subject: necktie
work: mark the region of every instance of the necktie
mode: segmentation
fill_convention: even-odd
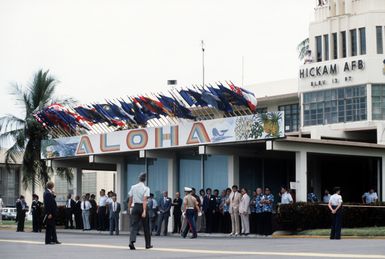
[[[85,200],[83,203],[83,210],[85,210]]]
[[[113,212],[117,211],[116,210],[116,206],[114,201],[113,206]]]

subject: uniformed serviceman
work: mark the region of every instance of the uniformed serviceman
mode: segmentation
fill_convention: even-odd
[[[197,238],[196,224],[195,221],[195,213],[198,212],[198,214],[201,214],[197,200],[191,193],[192,193],[192,188],[186,187],[184,189],[186,194],[183,201],[183,214],[187,219],[188,224],[185,227],[182,231],[182,237],[184,238],[186,237],[189,230],[190,229],[192,233],[193,234],[191,238]]]
[[[131,214],[131,218],[130,241],[129,247],[131,250],[135,250],[134,244],[136,241],[136,237],[139,230],[139,225],[142,221],[143,226],[145,241],[145,248],[148,249],[152,248],[151,241],[151,236],[149,226],[149,219],[147,211],[147,200],[150,195],[150,189],[145,185],[146,177],[146,173],[141,173],[139,176],[139,183],[130,187],[129,196],[128,209],[132,208]]]

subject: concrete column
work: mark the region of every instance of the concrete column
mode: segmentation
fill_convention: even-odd
[[[76,195],[77,195],[81,196],[82,194],[82,168],[76,168]]]
[[[239,156],[234,155],[230,155],[228,159],[228,186],[230,187],[233,185],[238,185],[239,187]]]
[[[307,199],[307,152],[305,151],[298,151],[300,152],[296,152],[296,180],[297,184],[296,193],[296,200],[299,201],[305,202]]]
[[[368,121],[372,121],[373,120],[372,117],[372,84],[367,84],[367,92],[366,90],[367,94],[367,119]]]
[[[381,181],[381,201],[385,201],[385,156],[382,156],[381,171],[381,179],[378,180]]]
[[[168,159],[168,193],[170,198],[171,196],[171,199],[175,198],[175,192],[177,192],[178,191],[177,186],[178,181],[177,172],[177,165],[176,156],[172,158]],[[171,210],[171,217],[169,218],[168,231],[168,232],[172,232],[173,230],[174,224],[173,215],[173,211],[174,207],[172,207]]]

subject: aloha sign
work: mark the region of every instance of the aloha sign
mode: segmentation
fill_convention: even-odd
[[[42,159],[50,159],[67,157],[84,156],[98,154],[103,154],[144,150],[150,150],[166,148],[189,146],[220,143],[259,140],[284,137],[284,127],[283,112],[272,112],[268,113],[201,121],[154,128],[143,128],[114,132],[103,134],[87,135],[47,140],[42,140],[42,151],[41,155]]]

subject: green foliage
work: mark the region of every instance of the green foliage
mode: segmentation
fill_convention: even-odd
[[[309,38],[304,39],[302,42],[299,43],[297,47],[298,57],[301,60],[303,60],[306,54],[306,53],[309,49]]]
[[[53,96],[58,82],[55,78],[49,75],[49,71],[39,70],[34,76],[33,81],[26,87],[22,87],[16,84],[12,85],[11,95],[15,97],[18,105],[20,105],[24,111],[24,118],[19,118],[13,115],[7,115],[0,118],[0,145],[2,146],[10,141],[14,144],[6,151],[6,165],[8,169],[10,165],[16,163],[18,157],[22,156],[23,185],[26,189],[31,183],[33,188],[35,183],[43,185],[50,179],[50,169],[46,166],[45,161],[40,159],[41,145],[41,140],[49,138],[49,132],[39,123],[33,118],[33,113],[50,105],[54,102],[71,103],[73,99],[55,100]],[[69,173],[64,174],[70,182],[71,178]]]
[[[280,205],[278,214],[277,215],[277,224],[279,225],[279,229],[295,231],[300,230],[329,228],[331,224],[331,215],[327,205],[303,203],[298,203],[287,205]],[[343,227],[357,228],[358,227],[385,226],[385,208],[376,206],[370,207],[345,207],[343,209]]]

